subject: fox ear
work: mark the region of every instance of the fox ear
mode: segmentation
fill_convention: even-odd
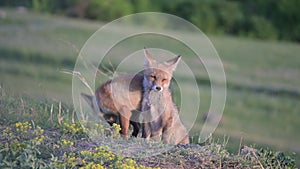
[[[170,68],[173,72],[175,70],[178,64],[181,59],[181,57],[179,54],[177,57],[172,59],[165,62],[169,67],[169,70]]]
[[[146,68],[152,67],[152,65],[156,62],[148,52],[146,48],[144,46],[144,54],[145,58],[144,65]]]

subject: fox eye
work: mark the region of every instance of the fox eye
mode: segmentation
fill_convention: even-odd
[[[154,75],[150,75],[150,79],[155,80],[156,78],[156,76]]]
[[[168,80],[166,79],[162,79],[162,82],[166,82]]]

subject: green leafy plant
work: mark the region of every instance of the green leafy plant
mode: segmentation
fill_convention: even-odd
[[[260,149],[258,152],[258,156],[260,160],[265,167],[271,167],[280,169],[281,168],[296,168],[296,164],[295,159],[290,156],[285,155],[283,152],[278,151],[278,152],[267,149]]]

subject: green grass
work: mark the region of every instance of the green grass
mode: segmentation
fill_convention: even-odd
[[[232,151],[237,152],[239,145],[237,140],[243,139],[245,143],[255,144],[259,146],[269,146],[277,150],[300,153],[300,135],[298,131],[300,127],[299,115],[300,107],[298,103],[300,98],[300,60],[299,56],[300,50],[300,45],[294,43],[253,40],[230,37],[219,37],[209,36],[218,52],[223,62],[227,79],[227,101],[221,124],[214,135],[219,138],[225,135],[230,136],[229,144]],[[13,10],[7,10],[7,18],[0,18],[0,84],[11,93],[20,94],[24,93],[38,99],[51,98],[58,102],[62,101],[68,104],[72,103],[71,94],[72,83],[71,76],[60,72],[65,69],[72,70],[78,54],[77,50],[81,48],[85,41],[103,24],[82,20],[74,20],[61,17],[31,13],[20,14]],[[201,115],[208,111],[208,107],[210,103],[210,83],[205,72],[199,72],[198,81],[200,85],[201,103],[198,119],[190,133],[197,135],[203,122]],[[4,110],[1,106],[1,118],[12,122],[14,111],[7,115],[2,114]],[[112,36],[125,30],[117,28],[106,37]],[[131,48],[140,48],[144,39],[140,39],[139,44],[131,46]],[[27,118],[29,121],[37,116],[33,115]],[[43,113],[39,120],[43,125]],[[113,55],[121,54],[119,49]],[[189,94],[194,91],[185,91]],[[21,119],[16,118],[15,122]],[[165,45],[159,43],[155,45]]]
[[[297,54],[300,50],[299,44],[284,42],[274,42],[232,38],[222,37],[224,38],[212,38],[213,43],[220,54],[225,64],[225,68],[228,82],[238,84],[249,86],[261,86],[267,88],[283,90],[288,90],[294,92],[299,92],[300,76],[300,69],[299,71],[300,60]]]

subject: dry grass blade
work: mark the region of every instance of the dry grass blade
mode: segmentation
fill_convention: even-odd
[[[92,67],[92,68],[96,70],[98,74],[103,75],[107,77],[109,77],[109,75],[100,70],[94,65],[92,63],[88,63],[88,62],[86,63]]]
[[[86,120],[83,112],[82,103],[80,97],[79,99],[79,106],[82,120],[85,121]]]
[[[48,120],[49,121],[52,123],[53,123],[53,104],[51,104],[50,112],[50,116]]]
[[[75,122],[75,108],[72,112],[72,120],[71,118],[73,125]]]
[[[94,92],[86,80],[81,74],[80,72],[75,71],[61,70],[60,72],[67,74],[70,74],[79,78],[83,84],[87,87],[92,95],[94,94]]]
[[[261,168],[262,169],[264,169],[264,167],[260,161],[256,154],[256,152],[252,151],[254,152],[252,152],[254,156],[258,162]]]
[[[242,147],[243,137],[243,135],[240,139],[238,151],[238,156],[240,156],[240,152]]]
[[[108,62],[111,67],[113,73],[114,71],[115,73],[115,69],[110,59],[109,58]]]
[[[61,106],[61,102],[59,102],[59,108],[58,112],[59,110],[57,118],[58,120],[58,124],[61,125],[63,121],[64,117],[61,115],[61,111],[62,107]]]
[[[75,49],[75,51],[79,54],[80,53],[80,49],[74,44],[69,41],[65,40],[61,38],[58,39],[70,46],[74,49]]]
[[[112,76],[115,72],[106,66],[101,65],[101,69],[102,68],[106,71],[110,73]]]

